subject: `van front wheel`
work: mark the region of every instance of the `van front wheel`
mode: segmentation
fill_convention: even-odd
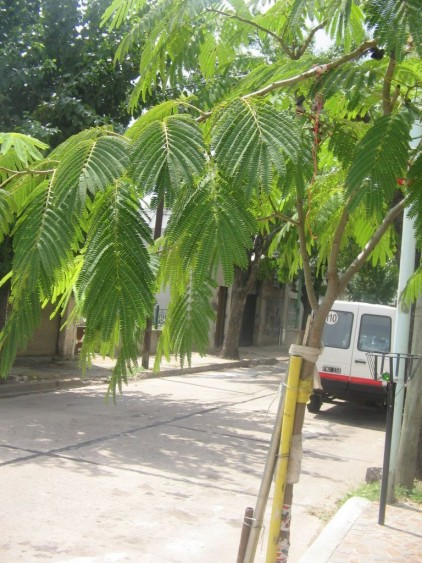
[[[313,393],[310,397],[309,401],[307,404],[307,408],[310,413],[315,413],[315,414],[319,412],[322,405],[322,397],[320,393]]]

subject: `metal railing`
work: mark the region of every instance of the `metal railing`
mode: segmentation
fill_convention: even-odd
[[[167,313],[167,309],[162,308],[161,309],[157,303],[154,308],[153,321],[153,325],[154,329],[157,329],[162,327],[165,321]]]

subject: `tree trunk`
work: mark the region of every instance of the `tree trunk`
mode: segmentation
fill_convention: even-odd
[[[417,455],[416,472],[416,476],[415,474],[416,479],[421,480],[422,480],[422,424],[419,432],[418,451]]]
[[[410,489],[413,488],[416,475],[422,472],[420,465],[422,454],[421,447],[422,413],[422,365],[420,365],[416,373],[407,385],[406,394],[406,400],[400,441],[397,472],[397,483]],[[413,335],[412,350],[416,353],[420,352],[422,340],[422,299],[419,299],[416,306]],[[418,448],[419,450],[419,465],[418,462]]]
[[[229,317],[224,339],[222,350],[220,356],[226,359],[239,359],[239,344],[242,326],[243,315],[248,294],[252,291],[257,281],[259,264],[265,248],[271,240],[272,236],[266,236],[259,235],[255,237],[253,248],[250,255],[248,268],[242,271],[239,267],[235,267],[234,281],[232,287]]]
[[[239,345],[243,314],[247,296],[247,294],[243,288],[237,287],[235,282],[232,287],[229,317],[225,332],[223,345],[221,353],[221,357],[227,359],[239,359]]]
[[[257,267],[255,265],[246,270],[235,269],[235,276],[231,294],[230,309],[222,350],[220,356],[226,359],[239,359],[239,344],[241,332],[243,315],[246,301],[248,295],[255,285],[257,278]]]
[[[149,363],[150,353],[152,334],[152,311],[151,313],[151,317],[147,319],[147,320],[144,332],[143,346],[142,351],[142,367],[145,369],[149,369]],[[164,212],[164,198],[161,198],[158,205],[156,213],[155,223],[153,236],[154,240],[160,237],[162,232],[162,227]]]
[[[0,330],[2,330],[5,324],[7,315],[7,307],[10,288],[10,284],[8,283],[6,284],[0,288]]]

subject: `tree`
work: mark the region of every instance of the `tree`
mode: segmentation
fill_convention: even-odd
[[[53,147],[75,133],[92,126],[111,124],[122,133],[130,121],[127,106],[132,82],[137,76],[137,67],[129,58],[114,66],[113,59],[119,39],[116,33],[100,33],[99,28],[101,16],[108,4],[108,0],[90,0],[82,3],[75,0],[35,0],[10,2],[0,0],[0,39],[2,46],[0,57],[0,70],[3,78],[0,85],[0,97],[2,104],[2,111],[0,115],[0,131],[17,131],[35,136]]]
[[[75,0],[36,0],[9,2],[0,0],[0,42],[2,46],[0,54],[0,71],[2,78],[0,85],[0,131],[17,131],[30,134],[54,147],[70,136],[91,126],[111,124],[122,133],[130,121],[127,106],[132,81],[137,77],[136,65],[128,59],[115,66],[112,61],[118,44],[117,33],[98,33],[101,16],[108,4],[108,0],[91,0],[82,4]],[[12,239],[8,236],[0,247],[0,279],[10,270],[12,261]],[[4,322],[10,288],[8,282],[0,288],[0,328]]]
[[[1,162],[4,178],[0,203],[2,232],[8,235],[11,218],[16,216],[12,286],[12,313],[0,337],[0,372],[6,373],[17,351],[36,325],[41,302],[58,299],[60,306],[75,285],[80,312],[87,321],[82,355],[88,362],[99,338],[104,353],[119,352],[111,386],[120,385],[136,361],[136,342],[152,306],[156,266],[158,283],[171,286],[171,302],[157,355],[175,352],[188,361],[194,343],[201,352],[207,348],[209,320],[214,315],[209,303],[216,269],[220,268],[228,285],[234,281],[234,268],[246,269],[253,239],[259,231],[257,208],[271,206],[268,223],[285,217],[278,250],[294,274],[301,268],[313,316],[305,344],[318,351],[325,319],[333,303],[368,259],[383,264],[393,253],[392,224],[406,206],[417,219],[417,237],[422,236],[421,197],[422,155],[409,144],[412,123],[420,117],[422,27],[416,0],[327,1],[315,3],[304,1],[247,4],[238,0],[221,5],[213,0],[163,0],[155,2],[115,0],[105,15],[111,31],[129,19],[133,25],[117,51],[123,58],[142,36],[145,41],[131,104],[134,109],[140,96],[145,101],[155,85],[168,88],[201,72],[203,81],[229,85],[213,99],[208,96],[167,101],[138,118],[122,137],[104,129],[89,130],[73,137],[42,159],[31,140],[8,134],[2,137],[2,156],[12,161],[8,166]],[[146,251],[151,237],[142,221],[141,196],[165,194],[165,205],[173,210],[165,236],[155,247],[156,254]],[[334,56],[316,52],[312,47],[315,36],[323,28],[336,44]],[[319,304],[313,288],[311,257],[315,254],[317,272],[326,276],[326,294]],[[351,240],[358,245],[359,253],[340,272],[339,255]],[[311,390],[314,362],[303,360],[300,387]],[[293,433],[300,438],[306,401],[297,405]],[[294,485],[287,485],[283,502],[291,506]]]

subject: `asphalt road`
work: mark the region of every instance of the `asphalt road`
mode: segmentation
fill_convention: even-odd
[[[108,562],[173,563],[235,563],[244,509],[255,504],[277,405],[277,392],[286,364],[262,366],[138,381],[129,385],[115,405],[104,402],[105,385],[0,399],[0,474],[2,483],[0,557],[1,563],[42,561],[90,563]],[[294,563],[323,527],[322,517],[334,509],[336,500],[364,479],[367,466],[381,466],[384,443],[385,416],[381,410],[344,405],[325,405],[318,415],[307,415],[304,431],[304,456],[301,481],[296,485],[290,561]],[[258,548],[257,563],[265,560],[267,525]]]

